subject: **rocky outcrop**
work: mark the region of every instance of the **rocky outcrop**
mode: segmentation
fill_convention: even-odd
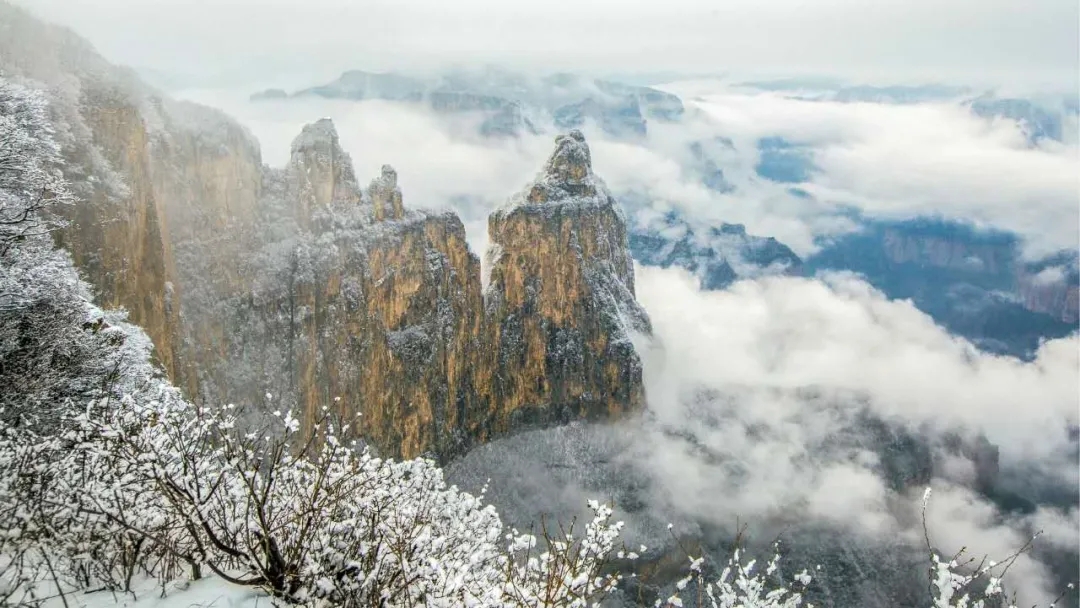
[[[310,222],[317,210],[338,202],[355,203],[359,201],[359,192],[350,157],[341,149],[337,133],[331,121],[325,118],[306,126],[292,144],[290,161],[286,170],[291,199],[298,224],[304,229],[311,229]]]
[[[411,456],[427,453],[441,457],[458,453],[473,441],[464,433],[466,417],[476,410],[476,393],[471,386],[482,316],[479,259],[468,250],[463,225],[455,215],[405,211],[393,168],[387,166],[367,189],[358,188],[349,156],[342,150],[332,122],[321,120],[305,127],[294,142],[290,163],[282,170],[264,169],[256,247],[243,256],[254,280],[220,293],[217,304],[186,310],[194,325],[208,326],[216,319],[226,328],[220,349],[204,348],[190,354],[198,360],[199,384],[194,394],[207,403],[234,402],[260,409],[298,407],[303,421],[310,426],[325,408],[354,420],[352,428],[385,454]]]
[[[467,250],[463,225],[454,215],[419,215],[377,226],[362,224],[329,232],[312,241],[304,241],[288,255],[287,264],[272,276],[273,282],[238,310],[233,325],[237,334],[228,358],[217,363],[231,368],[220,391],[236,400],[263,403],[263,391],[274,404],[298,405],[305,423],[310,425],[326,406],[353,421],[355,431],[385,454],[410,457],[426,453],[442,457],[459,453],[474,440],[465,434],[466,420],[477,408],[471,378],[480,349],[481,305],[479,260]]]
[[[490,283],[486,293],[488,321],[491,327],[491,344],[497,353],[494,380],[496,406],[494,428],[501,431],[523,425],[616,416],[644,405],[640,360],[630,341],[630,331],[648,331],[648,320],[634,299],[633,265],[629,253],[625,219],[603,182],[592,173],[590,152],[580,131],[557,138],[556,148],[538,179],[488,219],[492,246]]]
[[[294,144],[292,161],[281,171],[267,170],[260,214],[266,217],[262,248],[251,257],[258,265],[250,291],[226,295],[229,333],[225,352],[200,362],[202,383],[199,393],[204,400],[298,405],[308,425],[327,407],[356,422],[352,428],[385,455],[409,457],[426,454],[445,460],[495,436],[527,428],[584,418],[595,419],[622,415],[643,406],[641,365],[630,341],[630,330],[648,331],[648,320],[633,298],[633,267],[628,253],[626,227],[615,202],[592,172],[587,148],[579,132],[561,139],[541,178],[490,220],[491,239],[504,254],[495,261],[486,301],[481,289],[480,260],[468,249],[463,224],[455,214],[406,210],[395,172],[389,165],[364,191],[358,188],[331,122],[321,121],[305,128]],[[291,223],[293,217],[306,214],[312,218]]]
[[[404,218],[404,208],[401,190],[397,187],[397,173],[390,165],[384,165],[381,170],[381,175],[370,183],[368,192],[373,208],[374,219],[378,221],[387,219],[400,220]]]

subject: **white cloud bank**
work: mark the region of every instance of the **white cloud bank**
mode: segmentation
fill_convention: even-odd
[[[992,442],[1003,446],[1003,458],[1022,460],[1048,458],[1064,446],[1067,426],[1078,424],[1080,344],[1075,337],[1045,342],[1033,363],[978,352],[970,344],[947,333],[907,302],[889,301],[865,283],[851,276],[833,275],[820,280],[781,277],[739,282],[726,291],[702,292],[688,275],[676,271],[642,267],[638,268],[639,299],[651,315],[662,349],[661,358],[646,366],[655,375],[650,385],[650,399],[654,404],[679,403],[679,390],[696,385],[728,390],[739,387],[788,393],[803,387],[818,387],[827,394],[870,395],[873,411],[885,417],[944,430],[957,426],[982,430]],[[742,419],[778,425],[791,411],[782,403],[748,408]],[[664,407],[657,408],[665,422],[677,423],[678,411],[667,421]]]
[[[775,134],[814,147],[814,162],[820,170],[806,189],[822,200],[855,206],[870,215],[905,218],[918,214],[939,215],[1015,231],[1028,238],[1030,247],[1041,252],[1077,246],[1080,215],[1080,157],[1076,146],[1049,142],[1035,148],[1029,147],[1016,122],[1007,120],[989,121],[977,117],[958,103],[931,103],[910,105],[792,100],[773,93],[708,95],[695,103],[728,131],[747,139]]]
[[[650,314],[659,348],[644,348],[649,405],[661,427],[695,437],[695,447],[645,426],[636,459],[662,487],[657,496],[678,496],[668,507],[725,521],[796,517],[829,522],[873,535],[901,532],[917,543],[921,530],[900,524],[917,505],[918,491],[902,499],[889,490],[876,468],[880,460],[867,445],[856,444],[839,451],[824,447],[851,425],[863,408],[883,419],[932,437],[941,432],[982,433],[999,448],[1002,469],[1034,462],[1064,487],[1075,489],[1080,480],[1066,430],[1080,422],[1078,377],[1080,340],[1075,336],[1046,343],[1033,363],[984,354],[948,334],[907,302],[889,302],[860,280],[839,274],[822,280],[778,278],[739,282],[725,292],[701,292],[692,278],[680,271],[638,268],[639,298]],[[1007,556],[1025,543],[1026,522],[1004,519],[991,505],[954,482],[939,478],[929,514],[936,543],[948,553],[966,546],[975,555]],[[1012,580],[1027,597],[1047,599],[1050,589],[1046,573],[1036,561],[1026,558],[1016,565]],[[1046,509],[1040,516],[1051,542],[1076,547],[1076,510],[1067,513]],[[704,390],[717,396],[695,398]]]

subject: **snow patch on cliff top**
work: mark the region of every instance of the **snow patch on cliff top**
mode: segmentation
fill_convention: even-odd
[[[603,180],[592,171],[592,162],[590,149],[581,131],[576,129],[555,138],[556,147],[533,182],[511,197],[496,213],[507,212],[516,208],[526,206],[539,210],[554,209],[569,204],[585,206],[611,206],[625,223],[624,213],[615,201]]]

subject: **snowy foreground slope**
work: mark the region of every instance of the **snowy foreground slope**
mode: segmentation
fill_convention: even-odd
[[[57,596],[43,605],[48,608],[64,608],[75,608],[246,608],[267,607],[273,605],[270,597],[259,590],[232,585],[216,577],[208,577],[200,581],[173,583],[167,584],[163,595],[161,586],[157,581],[147,580],[135,585],[132,593],[104,591],[69,594],[62,599]]]

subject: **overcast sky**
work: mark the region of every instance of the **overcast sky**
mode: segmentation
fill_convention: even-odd
[[[432,68],[452,62],[486,62],[551,69],[626,70],[676,70],[686,72],[832,73],[867,80],[941,79],[999,83],[1056,83],[1071,87],[1077,78],[1080,13],[1077,0],[602,0],[15,0],[48,19],[74,27],[112,61],[173,72],[245,72],[263,78],[271,74],[334,74],[348,68],[385,69]]]

